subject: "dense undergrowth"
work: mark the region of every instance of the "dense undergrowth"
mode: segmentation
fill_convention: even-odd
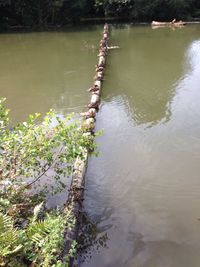
[[[84,149],[94,150],[95,146],[92,138],[84,134],[78,122],[72,122],[71,116],[61,120],[52,110],[46,114],[42,121],[38,123],[39,114],[30,115],[27,121],[12,127],[9,117],[9,110],[5,108],[3,99],[0,102],[0,266],[20,267],[27,266],[49,266],[64,267],[68,266],[68,257],[75,253],[76,242],[72,243],[71,251],[63,261],[62,251],[64,244],[64,231],[74,226],[75,219],[69,210],[58,208],[54,210],[46,210],[45,205],[46,195],[50,193],[54,194],[65,189],[65,184],[61,178],[69,176],[72,172],[74,162],[77,156],[82,158]],[[50,188],[45,182],[45,177],[50,178],[53,182]]]

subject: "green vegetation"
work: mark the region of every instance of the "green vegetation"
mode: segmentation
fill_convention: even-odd
[[[66,186],[60,179],[71,174],[76,157],[82,157],[84,149],[94,150],[93,137],[89,137],[83,133],[78,122],[71,122],[71,116],[61,120],[53,111],[48,112],[41,123],[37,123],[40,114],[30,115],[27,122],[20,123],[12,128],[10,127],[9,110],[4,107],[4,100],[0,100],[0,167],[0,266],[20,267],[25,266],[48,266],[67,267],[61,261],[61,253],[64,242],[64,230],[73,226],[75,220],[67,209],[62,210],[60,209],[48,211],[45,208],[45,196],[51,192],[53,193],[60,192]],[[45,182],[47,176],[53,183],[50,188]],[[70,254],[74,253],[75,247],[75,242],[72,246]]]
[[[137,21],[164,20],[170,20],[175,17],[178,19],[185,19],[200,18],[200,4],[199,0],[93,0],[89,1],[85,0],[10,0],[0,0],[0,28],[5,29],[12,26],[33,27],[38,27],[38,28],[57,25],[64,25],[70,22],[78,22],[81,18],[94,17],[105,17],[109,16],[118,17],[125,17]]]
[[[96,6],[102,9],[103,13],[108,16],[124,16],[137,21],[165,20],[170,20],[175,17],[178,19],[190,19],[193,17],[198,17],[200,13],[199,14],[200,8],[200,4],[198,0],[96,0]]]
[[[48,267],[50,266],[63,267],[68,265],[66,263],[65,266],[59,258],[64,244],[64,239],[63,235],[64,229],[71,227],[74,223],[73,218],[70,214],[62,214],[54,212],[49,213],[45,212],[44,218],[39,220],[37,216],[37,211],[35,211],[41,207],[41,205],[39,205],[34,208],[33,216],[28,219],[26,227],[20,227],[16,225],[16,221],[12,218],[14,217],[6,214],[0,213],[0,266],[8,266],[12,267],[23,266],[43,266]],[[75,243],[75,240],[69,256],[71,256],[75,251],[74,247]],[[68,225],[65,225],[67,221]]]

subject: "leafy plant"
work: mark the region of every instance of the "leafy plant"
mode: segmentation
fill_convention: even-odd
[[[41,220],[36,220],[35,215],[31,218],[26,228],[22,229],[15,227],[11,216],[0,213],[0,266],[15,266],[16,262],[25,265],[26,261],[33,264],[30,266],[41,266],[45,267],[54,266],[62,266],[59,257],[63,247],[64,241],[64,230],[68,227],[72,227],[74,223],[74,220],[71,214],[69,213],[63,215],[58,212],[53,212],[49,213],[45,213],[45,217]],[[74,253],[75,248],[73,243],[70,254]]]
[[[1,136],[0,141],[0,181],[4,190],[4,194],[10,195],[10,190],[19,193],[19,191],[36,184],[41,178],[48,177],[51,171],[50,177],[55,179],[56,185],[56,190],[63,188],[63,184],[60,179],[63,176],[69,175],[71,173],[74,161],[78,156],[83,158],[84,150],[86,149],[93,150],[94,148],[93,138],[84,135],[82,130],[78,122],[71,122],[71,116],[67,116],[63,121],[52,111],[48,112],[41,123],[37,124],[40,114],[30,115],[27,122],[20,123],[10,130],[8,127],[10,121],[8,116],[9,112],[3,105],[3,99],[0,102],[0,132]]]
[[[46,266],[51,266],[57,263],[60,253],[62,250],[64,242],[64,236],[63,234],[66,227],[66,222],[70,221],[72,215],[68,214],[62,215],[58,213],[47,213],[43,220],[36,221],[32,220],[29,225],[26,231],[27,239],[24,249],[26,254],[28,255],[28,259],[32,262],[39,265]],[[73,224],[67,226],[71,227]]]
[[[22,247],[22,246],[20,243],[20,235],[18,231],[14,228],[12,219],[11,217],[4,214],[0,213],[0,258],[3,257],[5,257],[9,255],[12,255],[18,252]]]
[[[52,111],[48,112],[42,121],[38,121],[40,114],[30,115],[27,121],[10,128],[11,123],[9,117],[9,110],[5,108],[4,103],[5,99],[1,99],[0,102],[0,266],[17,267],[30,266],[34,267],[39,266],[67,267],[67,263],[62,263],[60,256],[64,243],[64,231],[74,225],[75,220],[71,213],[60,210],[56,210],[48,212],[45,209],[45,195],[47,188],[45,183],[40,184],[37,194],[33,192],[34,187],[39,185],[39,181],[47,176],[54,181],[54,188],[56,191],[61,190],[66,185],[61,182],[61,178],[70,175],[73,170],[73,166],[75,159],[84,157],[86,151],[94,151],[95,146],[93,140],[94,136],[85,134],[79,123],[71,120],[72,116],[68,116],[62,120]],[[76,242],[74,240],[67,259],[76,252]]]

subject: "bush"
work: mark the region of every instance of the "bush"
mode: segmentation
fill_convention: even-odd
[[[45,210],[44,199],[48,189],[44,183],[36,184],[47,175],[56,181],[54,188],[56,192],[63,189],[66,185],[61,182],[61,177],[70,175],[73,169],[74,160],[78,157],[83,157],[85,150],[93,150],[95,146],[93,142],[93,137],[84,134],[79,122],[72,122],[71,115],[61,120],[53,111],[48,112],[40,123],[38,121],[40,114],[30,115],[27,121],[12,127],[9,116],[9,110],[4,107],[4,98],[0,102],[0,195],[0,266],[10,266],[15,267],[30,266],[64,266],[60,260],[60,252],[64,243],[64,229],[72,227],[75,221],[72,215],[67,211],[58,210],[49,212]],[[40,189],[37,195],[32,193],[32,189],[37,184]],[[74,243],[71,252],[74,252]]]

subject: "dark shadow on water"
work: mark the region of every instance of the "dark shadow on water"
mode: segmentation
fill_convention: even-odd
[[[98,225],[101,222],[93,222],[89,217],[87,213],[83,213],[81,222],[80,227],[79,235],[77,240],[78,244],[78,262],[81,263],[86,262],[91,258],[93,253],[97,253],[101,251],[102,248],[108,248],[107,243],[108,239],[107,230],[112,227],[111,225],[102,227]]]

